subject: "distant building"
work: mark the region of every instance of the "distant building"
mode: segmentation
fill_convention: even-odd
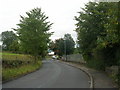
[[[48,49],[48,55],[52,56],[53,54],[54,56],[54,52],[52,50]]]
[[[51,56],[54,55],[54,52],[50,52],[50,53],[47,54]]]

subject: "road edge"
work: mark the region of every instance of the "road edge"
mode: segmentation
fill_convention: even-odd
[[[87,74],[90,79],[90,88],[93,89],[94,89],[94,79],[92,75],[87,71],[83,69],[79,68],[81,67],[75,66],[75,65],[68,62],[62,61],[63,62],[68,65],[79,69],[82,71]]]

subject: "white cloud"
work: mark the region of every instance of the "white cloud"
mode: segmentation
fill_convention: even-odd
[[[50,20],[53,24],[54,23],[51,30],[55,32],[53,36],[50,38],[54,39],[62,37],[66,33],[71,33],[75,40],[76,38],[76,34],[73,30],[75,29],[75,25],[74,24],[76,23],[74,19],[74,16],[78,15],[77,12],[79,12],[81,7],[84,7],[84,3],[86,3],[89,1],[87,0],[1,0],[0,3],[0,33],[7,30],[11,30],[11,28],[16,28],[16,24],[18,24],[20,19],[19,15],[25,15],[25,11],[26,12],[34,8],[38,7],[42,8],[42,10],[49,18],[49,22]]]

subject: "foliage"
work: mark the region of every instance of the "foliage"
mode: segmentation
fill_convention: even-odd
[[[13,41],[9,47],[9,51],[13,51],[11,52],[16,53],[20,52],[20,48],[19,50],[20,46],[20,43],[18,43],[18,40],[14,40],[16,41]]]
[[[85,60],[89,63],[94,64],[94,67],[98,67],[99,68],[103,67],[104,70],[106,66],[117,65],[117,64],[120,59],[120,57],[117,55],[120,54],[120,33],[118,27],[118,3],[102,2],[98,3],[92,2],[90,2],[84,6],[86,7],[82,9],[84,10],[78,13],[81,14],[77,17],[75,17],[75,18],[77,22],[76,27],[77,25],[76,31],[78,35],[78,40],[80,51],[83,55]],[[95,63],[90,63],[93,62]]]
[[[27,61],[19,60],[2,60],[2,67],[5,68],[17,68],[23,65],[30,64],[30,63],[34,63],[34,61],[30,61],[26,60]]]
[[[10,46],[16,39],[17,41],[17,37],[16,34],[12,31],[4,31],[6,32],[2,32],[1,35],[1,41],[3,42],[2,47],[3,50],[11,51],[10,47],[12,46]]]
[[[60,56],[65,55],[63,54],[67,54],[68,55],[73,53],[74,51],[74,47],[75,43],[73,39],[70,34],[66,34],[65,33],[64,38],[60,38],[55,40],[55,42],[51,42],[49,46],[49,48],[53,50],[55,53],[56,54]]]
[[[99,45],[98,46],[102,45],[100,46],[104,47],[108,47],[106,46],[113,47],[114,44],[119,43],[120,39],[119,35],[120,35],[118,28],[118,3],[108,3],[109,7],[107,10],[106,14],[107,18],[106,16],[107,20],[107,21],[108,22],[104,23],[105,30],[104,28],[104,31],[99,33],[102,35],[98,36],[97,41],[97,42]]]
[[[65,48],[64,43],[64,39],[62,38],[58,39],[55,41],[55,48],[54,49],[57,55],[58,54],[60,56],[62,56],[64,53],[65,49],[63,48]]]
[[[62,56],[64,53],[64,42],[63,38],[58,38],[60,39],[56,39],[54,43],[52,40],[49,44],[49,48],[55,52],[55,54],[60,55],[58,56]]]
[[[1,54],[2,56],[2,67],[5,68],[17,68],[21,66],[33,63],[35,63],[34,59],[35,59],[33,56],[21,54],[7,53],[3,53]]]
[[[67,55],[72,54],[73,54],[74,50],[75,43],[72,37],[71,38],[71,34],[65,34],[64,37],[65,46],[65,50]]]
[[[21,45],[20,49],[24,51],[26,53],[28,53],[35,56],[36,57],[41,56],[45,56],[46,52],[48,46],[47,45],[49,41],[49,37],[53,34],[47,31],[49,31],[52,24],[53,23],[51,23],[47,21],[48,17],[42,12],[40,8],[37,8],[33,9],[31,11],[27,12],[26,13],[27,16],[25,17],[21,16],[21,19],[19,24],[17,24],[18,26],[18,28],[13,30],[17,31],[18,37],[20,40]]]

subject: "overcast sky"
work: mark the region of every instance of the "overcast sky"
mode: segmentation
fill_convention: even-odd
[[[55,23],[52,26],[50,31],[55,32],[54,35],[52,35],[51,39],[54,40],[63,37],[65,33],[70,33],[74,39],[75,41],[77,37],[77,36],[75,31],[72,30],[75,30],[75,25],[76,21],[74,20],[74,16],[78,16],[78,14],[77,12],[81,11],[81,7],[84,7],[85,4],[89,2],[89,0],[0,0],[0,33],[4,31],[11,30],[13,30],[10,28],[14,28],[18,27],[15,25],[18,24],[20,19],[20,15],[24,16],[26,11],[27,12],[30,11],[32,9],[37,7],[42,9],[42,12],[45,12],[46,16],[48,16],[51,23]]]

